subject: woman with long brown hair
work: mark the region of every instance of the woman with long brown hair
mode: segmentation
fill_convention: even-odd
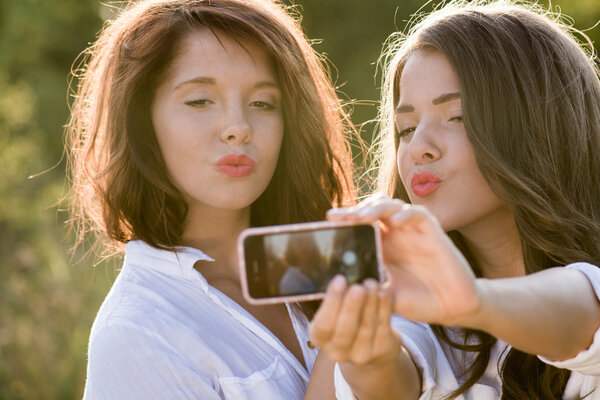
[[[482,2],[454,1],[423,18],[406,36],[395,38],[388,51],[386,80],[383,89],[380,178],[381,190],[394,198],[379,195],[355,208],[331,211],[330,218],[371,222],[380,220],[384,230],[384,255],[389,274],[389,294],[367,285],[346,288],[343,281],[334,280],[311,328],[311,339],[337,361],[336,384],[339,398],[468,399],[600,399],[600,82],[596,56],[576,40],[575,32],[552,15],[536,7],[504,1]],[[396,332],[388,330],[392,308],[397,314],[391,320]]]
[[[123,268],[99,311],[91,331],[85,398],[205,398],[303,398],[317,351],[307,345],[308,309],[293,304],[252,307],[241,296],[235,245],[238,235],[245,227],[321,220],[330,207],[348,204],[354,196],[350,171],[351,159],[346,135],[353,132],[319,56],[312,50],[293,15],[276,1],[254,0],[157,0],[132,2],[104,27],[96,43],[86,51],[68,130],[73,220],[81,241],[89,230],[126,255]]]

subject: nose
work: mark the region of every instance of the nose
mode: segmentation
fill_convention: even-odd
[[[226,117],[226,120],[220,135],[221,140],[226,143],[237,144],[247,144],[251,137],[251,129],[243,110],[240,108],[233,108],[228,110]]]
[[[442,152],[436,137],[436,129],[431,124],[423,123],[418,125],[409,143],[408,149],[411,159],[418,164],[427,163],[441,158]]]

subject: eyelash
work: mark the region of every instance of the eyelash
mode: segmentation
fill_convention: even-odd
[[[399,131],[399,130],[396,129],[396,139],[398,139],[398,140],[414,132],[415,128],[414,127],[410,127]]]
[[[250,103],[250,104],[257,107],[258,108],[267,111],[269,111],[277,109],[276,105],[273,104],[265,101],[254,101]]]
[[[196,100],[187,101],[183,104],[185,104],[189,106],[199,108],[205,106],[209,103],[211,103],[211,101],[207,99],[198,99]]]
[[[414,132],[415,131],[415,127],[411,127],[401,130],[396,130],[396,139],[398,140]],[[452,117],[448,120],[459,123],[463,123],[463,116],[461,115],[457,115],[459,116]]]
[[[277,109],[275,105],[265,101],[254,101],[249,104],[262,110],[269,111]],[[212,103],[212,101],[207,99],[198,99],[196,100],[187,101],[183,104],[185,104],[192,107],[199,108],[206,106],[208,104]]]

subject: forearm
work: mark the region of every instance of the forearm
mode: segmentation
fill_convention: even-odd
[[[335,362],[324,352],[320,351],[318,355],[312,370],[308,386],[304,398],[305,400],[309,400],[313,399],[317,400],[331,399],[335,399],[334,376],[334,370]]]
[[[491,280],[477,279],[477,285],[480,296],[480,305],[474,313],[458,321],[457,325],[483,330],[525,352],[540,355],[553,360],[564,360],[572,357],[589,346],[600,323],[600,305],[591,285],[585,276],[581,272],[565,268],[553,268],[541,272],[523,277]]]
[[[351,363],[340,363],[340,369],[345,379],[351,387],[356,399],[363,400],[396,399],[418,399],[421,391],[421,378],[417,368],[407,351],[403,346],[396,360],[385,365],[372,366],[368,364],[363,365],[359,365]]]

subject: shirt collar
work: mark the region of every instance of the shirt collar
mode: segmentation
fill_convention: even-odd
[[[199,276],[206,285],[206,280],[198,271],[194,269],[194,264],[198,261],[215,261],[213,259],[200,250],[192,247],[178,246],[173,248],[173,250],[163,250],[155,248],[140,240],[136,240],[126,243],[125,265],[129,265],[133,264],[151,268],[170,275],[178,275],[188,279],[197,279]]]

